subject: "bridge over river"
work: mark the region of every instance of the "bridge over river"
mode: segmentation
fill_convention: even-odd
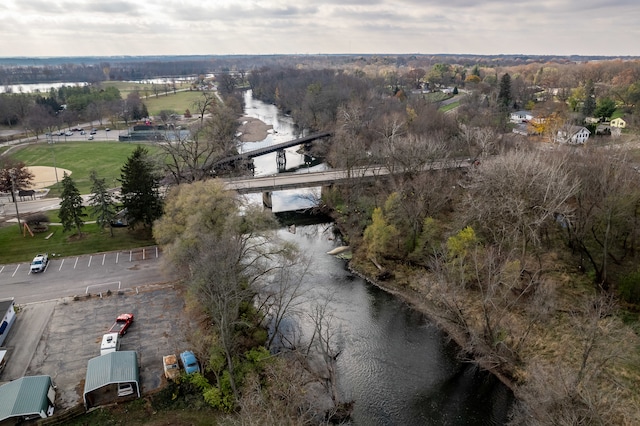
[[[228,189],[243,193],[268,193],[280,190],[325,186],[342,183],[355,179],[362,180],[373,180],[394,173],[402,172],[398,170],[392,172],[388,168],[381,166],[368,167],[349,169],[339,169],[317,172],[289,174],[276,174],[268,176],[226,179],[225,184]],[[462,168],[468,168],[471,164],[471,159],[446,159],[430,162],[423,167],[423,171]]]

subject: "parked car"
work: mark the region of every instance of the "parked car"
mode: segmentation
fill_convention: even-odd
[[[95,139],[94,138],[94,137],[95,136],[91,135],[86,139],[91,140]]]
[[[118,315],[114,323],[109,330],[108,333],[116,333],[122,336],[126,334],[127,330],[134,321],[134,313],[126,313]]]
[[[111,130],[108,126],[106,129],[105,127],[105,132],[109,132]]]
[[[67,136],[73,136],[73,132],[72,131],[68,131],[64,133],[66,137]]]
[[[186,373],[188,374],[195,373],[200,373],[200,367],[196,357],[192,351],[184,351],[179,355]]]
[[[30,267],[30,271],[33,273],[43,272],[45,270],[48,263],[48,255],[49,254],[46,253],[42,254],[37,254],[32,261]]]
[[[178,364],[178,360],[176,354],[167,355],[163,356],[163,366],[165,377],[169,380],[173,380],[177,379],[180,375],[180,368]]]
[[[97,129],[93,128],[90,132],[91,135],[95,135],[97,133]]]
[[[80,135],[84,135],[87,133],[83,130],[81,130],[80,133]]]

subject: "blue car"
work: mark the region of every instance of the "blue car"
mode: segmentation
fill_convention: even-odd
[[[189,374],[198,372],[200,374],[200,367],[198,362],[193,352],[191,351],[185,351],[180,354],[180,357],[186,373]]]

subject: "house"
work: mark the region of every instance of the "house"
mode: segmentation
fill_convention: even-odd
[[[510,113],[510,122],[515,124],[524,123],[531,121],[533,118],[533,114],[529,111],[523,110],[522,110]]]
[[[591,132],[585,127],[581,126],[567,125],[558,131],[555,140],[556,142],[574,144],[583,144],[587,141],[589,137]]]
[[[626,127],[626,121],[619,117],[612,120],[611,119],[610,126],[613,127],[619,128],[621,129]]]

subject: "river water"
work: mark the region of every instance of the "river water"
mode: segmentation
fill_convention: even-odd
[[[335,238],[330,224],[297,226],[295,234],[285,230],[278,231],[281,238],[296,243],[304,254],[313,259],[309,275],[304,280],[305,306],[298,309],[309,313],[315,304],[328,298],[336,349],[341,351],[337,359],[338,383],[342,399],[355,401],[352,425],[503,425],[513,398],[509,390],[494,377],[471,364],[461,363],[456,357],[456,348],[439,329],[423,315],[411,309],[396,298],[348,272],[345,261],[325,253],[341,243]],[[312,333],[313,327],[302,320],[299,324],[307,338]]]
[[[341,243],[333,233],[331,224],[297,226],[294,233],[283,229],[278,232],[280,238],[295,242],[304,254],[313,260],[311,271],[303,283],[306,302],[301,311],[309,312],[318,301],[330,299],[329,308],[335,320],[335,343],[341,351],[337,359],[338,385],[343,401],[355,400],[352,423],[358,425],[500,425],[505,423],[513,398],[512,393],[493,376],[457,359],[457,349],[438,328],[423,315],[411,309],[396,298],[348,272],[345,261],[326,254]],[[293,123],[289,117],[283,117],[274,106],[253,99],[250,92],[245,92],[245,114],[273,125],[275,131],[262,142],[241,144],[240,150],[248,150],[297,138]],[[298,210],[315,204],[310,194],[296,190],[273,192],[274,211]],[[277,174],[275,154],[256,159],[257,174]],[[300,156],[293,147],[287,154],[287,165],[297,172],[306,172]],[[308,337],[313,328],[301,315],[297,324]]]

